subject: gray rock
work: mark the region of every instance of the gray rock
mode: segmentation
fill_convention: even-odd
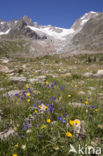
[[[22,92],[19,90],[12,90],[8,92],[8,95],[11,96],[15,96],[15,94],[20,94]]]
[[[86,105],[84,103],[72,102],[71,104],[71,102],[68,104],[74,107],[81,107]]]
[[[8,130],[6,130],[2,132],[0,132],[0,139],[2,140],[9,137],[10,136],[14,135],[15,133],[15,131],[11,128]]]
[[[88,72],[84,74],[85,77],[89,77],[93,76],[93,73],[89,72]]]
[[[74,132],[75,132],[77,136],[84,137],[86,136],[85,123],[83,120],[81,121],[77,119],[76,120],[74,120],[74,125],[73,126]],[[78,121],[78,125],[75,121],[77,120]]]
[[[103,77],[103,70],[101,69],[102,70],[98,70],[97,73],[98,75],[102,75]]]
[[[21,76],[22,77],[10,77],[9,80],[19,82],[26,82],[27,81],[25,77]]]
[[[4,66],[0,65],[0,72],[7,73],[12,73],[13,71],[14,70],[10,70],[7,66]]]

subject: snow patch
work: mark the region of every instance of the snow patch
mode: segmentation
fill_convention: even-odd
[[[46,27],[38,28],[31,26],[28,25],[27,27],[34,31],[42,32],[46,34],[47,35],[54,37],[54,38],[63,40],[66,38],[64,37],[70,34],[73,34],[75,31],[73,29],[69,29],[57,28],[63,31],[59,32],[55,32],[57,31],[50,29],[50,27]],[[53,27],[56,28],[58,27]]]
[[[86,20],[82,20],[81,25],[84,25],[88,20],[87,18]]]
[[[11,29],[9,29],[5,32],[0,32],[0,35],[5,35],[9,33]]]
[[[0,22],[1,25],[2,23],[2,25],[6,23],[4,22]]]

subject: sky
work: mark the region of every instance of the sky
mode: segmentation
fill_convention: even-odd
[[[103,12],[103,0],[0,0],[0,19],[2,19],[6,21],[13,19],[16,20],[24,16],[25,15],[29,16],[34,22],[38,22],[41,25],[51,25],[64,28],[70,28],[76,19],[80,18],[83,14],[88,12],[90,11]]]

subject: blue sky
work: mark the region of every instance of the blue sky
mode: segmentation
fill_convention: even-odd
[[[27,15],[31,17],[33,21],[35,21],[42,25],[50,25],[57,26],[65,28],[69,28],[73,23],[74,21],[85,13],[91,11],[97,11],[102,12],[103,10],[103,0],[0,0],[0,19],[3,19],[7,21],[11,19],[13,19],[15,20],[20,18],[24,16],[25,15]]]

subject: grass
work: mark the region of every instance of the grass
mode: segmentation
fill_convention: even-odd
[[[21,69],[23,64],[26,64],[26,68],[23,70],[22,75],[26,75],[27,79],[32,78],[36,78],[41,75],[46,75],[45,81],[41,83],[39,82],[31,84],[25,83],[14,83],[9,81],[9,74],[0,73],[0,86],[5,89],[0,92],[0,107],[2,120],[0,124],[0,131],[8,130],[11,126],[15,131],[15,135],[0,141],[0,156],[12,156],[14,153],[18,155],[25,156],[65,156],[72,155],[70,156],[75,156],[78,154],[69,153],[71,143],[77,150],[79,144],[84,147],[87,146],[101,147],[103,151],[103,128],[101,128],[97,125],[103,125],[103,109],[102,96],[98,95],[103,93],[103,82],[102,78],[91,78],[87,79],[82,75],[87,72],[93,71],[97,72],[97,70],[102,68],[102,63],[94,62],[87,63],[87,57],[81,55],[67,58],[58,58],[58,56],[47,56],[39,58],[33,59],[12,58],[8,64],[10,69],[14,69],[16,64]],[[79,136],[75,133],[74,128],[69,123],[70,120],[74,120],[76,119],[83,120],[85,124],[84,127],[86,131],[86,137]],[[22,90],[21,94],[11,97],[6,94],[6,96],[2,96],[6,93],[11,90]],[[89,103],[83,107],[73,107],[72,103],[74,102],[81,103],[85,104],[86,99]],[[67,137],[66,134],[68,132],[72,133],[72,137]],[[103,56],[97,55],[96,54],[97,60]],[[42,103],[45,109],[41,111]],[[86,94],[79,94],[81,90]],[[70,73],[70,76],[66,76],[65,73]],[[95,57],[95,55],[91,55],[90,58]],[[94,90],[91,90],[90,87],[94,87]],[[31,94],[27,97],[27,92]],[[50,123],[46,122],[50,118]],[[40,70],[41,72],[36,72],[36,70]],[[96,63],[96,67],[92,65]],[[19,76],[21,74],[15,73]],[[48,73],[44,72],[48,70]],[[69,94],[72,97],[68,97]],[[27,100],[30,99],[30,102]]]

